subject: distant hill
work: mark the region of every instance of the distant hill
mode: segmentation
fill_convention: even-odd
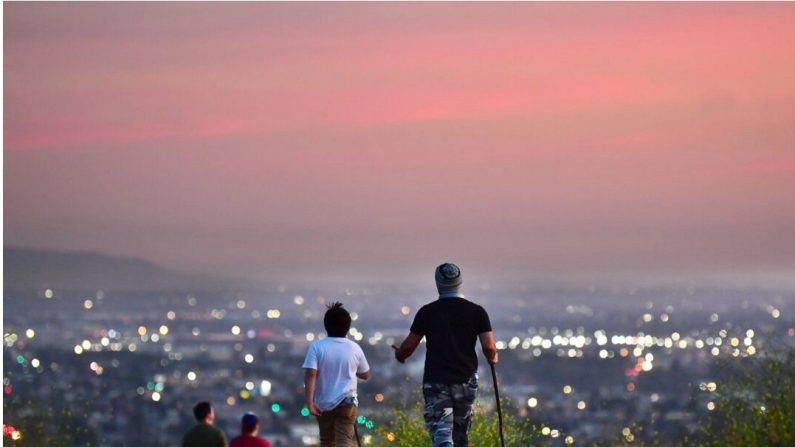
[[[148,261],[136,258],[105,255],[100,253],[71,251],[67,252],[24,248],[5,245],[3,250],[4,262],[4,288],[9,289],[42,288],[92,289],[96,288],[113,289],[138,290],[189,288],[217,288],[229,284],[228,280],[203,275],[182,273],[161,267]]]

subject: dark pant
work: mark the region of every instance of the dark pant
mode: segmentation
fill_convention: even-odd
[[[445,384],[423,383],[423,394],[425,402],[424,413],[424,418],[433,443],[433,447],[468,447],[469,443],[467,432],[471,425],[474,403],[478,386],[478,379],[476,374],[465,384]]]
[[[350,404],[340,404],[332,410],[324,412],[317,418],[319,426],[321,447],[356,447],[356,442],[354,439],[354,427],[357,411],[357,406]]]

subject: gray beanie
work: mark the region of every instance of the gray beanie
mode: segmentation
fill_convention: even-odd
[[[440,298],[450,298],[455,297],[464,298],[464,295],[460,292],[462,284],[462,280],[460,268],[456,265],[451,263],[444,263],[436,268],[435,275],[435,279]]]

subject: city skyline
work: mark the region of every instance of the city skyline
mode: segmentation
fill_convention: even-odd
[[[84,250],[144,258],[170,268],[265,279],[368,278],[394,282],[426,273],[441,262],[451,260],[478,277],[591,280],[732,278],[758,284],[789,279],[795,269],[795,210],[789,205],[794,187],[795,85],[790,74],[795,67],[795,7],[788,4],[304,4],[84,4],[4,4],[4,203],[6,244],[61,250]]]

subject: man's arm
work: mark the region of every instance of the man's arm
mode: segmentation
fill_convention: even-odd
[[[360,379],[364,380],[368,380],[370,376],[370,372],[369,370],[362,373],[356,373],[356,376]]]
[[[423,336],[417,334],[413,332],[411,332],[402,343],[399,347],[392,345],[392,347],[395,351],[395,357],[398,362],[404,363],[407,358],[411,356],[421,341]]]
[[[305,402],[307,407],[311,413],[316,416],[320,416],[322,413],[316,406],[314,402],[314,398],[317,375],[317,369],[305,368],[305,378],[304,382],[305,386]]]
[[[483,353],[487,360],[490,364],[494,364],[498,363],[498,354],[497,350],[496,345],[492,331],[487,331],[479,334],[479,337]]]

